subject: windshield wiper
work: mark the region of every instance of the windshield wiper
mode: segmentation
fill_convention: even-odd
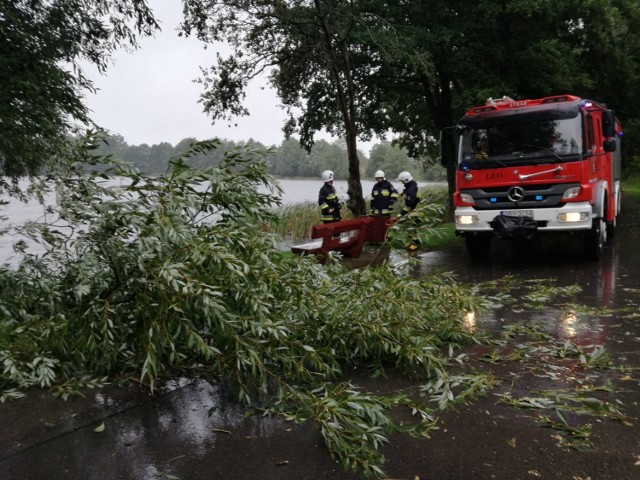
[[[554,156],[557,160],[563,161],[562,157],[561,157],[553,150],[549,148],[534,145],[524,144],[519,144],[517,143],[512,145],[516,147],[531,148],[536,150],[534,151],[545,151],[549,153]],[[515,154],[521,152],[512,152]],[[521,153],[524,154],[524,152]]]

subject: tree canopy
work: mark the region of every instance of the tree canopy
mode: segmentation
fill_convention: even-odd
[[[135,47],[138,35],[150,35],[158,26],[144,0],[3,0],[0,4],[0,117],[0,175],[14,177],[36,174],[49,159],[58,154],[74,125],[91,125],[89,113],[83,101],[84,92],[92,90],[92,83],[83,73],[79,65],[80,59],[92,63],[102,72],[106,70],[112,51],[121,46]]]
[[[288,136],[297,133],[306,149],[314,145],[314,134],[322,129],[345,139],[353,209],[359,209],[359,163],[356,139],[366,140],[393,130],[396,139],[411,155],[433,163],[439,130],[454,124],[465,109],[490,97],[532,98],[566,92],[604,102],[617,111],[625,129],[624,149],[627,167],[634,163],[640,149],[638,107],[640,35],[634,27],[640,20],[640,6],[633,0],[554,2],[550,0],[520,0],[498,3],[488,0],[381,2],[377,0],[342,1],[286,0],[246,0],[220,1],[184,0],[184,30],[207,42],[227,41],[233,48],[232,56],[219,59],[205,74],[202,102],[214,119],[246,114],[249,108],[243,104],[245,86],[254,77],[266,71],[290,117],[283,129]],[[37,173],[44,162],[55,156],[73,126],[91,124],[82,96],[93,87],[78,65],[79,60],[89,61],[105,72],[113,49],[127,45],[135,47],[138,36],[150,35],[158,26],[144,0],[17,0],[0,4],[0,134],[0,168],[3,175],[15,177]]]
[[[243,142],[236,142],[229,140],[220,140],[217,148],[195,155],[188,160],[190,166],[204,167],[209,166],[219,166],[223,161],[224,155],[240,146],[248,145],[254,148],[268,150],[265,156],[269,173],[282,178],[319,178],[320,172],[328,169],[334,171],[336,178],[344,179],[348,178],[348,169],[345,160],[347,154],[345,145],[339,141],[329,142],[325,140],[317,140],[309,151],[301,147],[298,141],[294,139],[284,140],[281,144],[269,147],[250,139]],[[193,138],[185,138],[173,146],[167,142],[156,144],[129,145],[122,136],[117,134],[105,136],[103,141],[91,152],[97,155],[108,156],[131,165],[146,174],[163,174],[167,172],[171,159],[189,149],[197,140]],[[389,142],[382,142],[373,146],[370,158],[358,150],[362,173],[371,180],[375,171],[381,168],[393,176],[404,170],[411,170],[416,178],[430,180],[442,180],[443,169],[438,165],[425,171],[403,150],[396,146],[391,146]]]
[[[205,42],[225,42],[232,46],[234,52],[227,58],[218,57],[217,62],[207,73],[204,82],[207,89],[202,98],[207,111],[217,118],[248,113],[242,103],[247,82],[267,69],[270,73],[270,79],[289,114],[284,130],[288,138],[294,132],[299,133],[302,144],[308,148],[313,145],[315,132],[323,129],[344,139],[346,145],[349,176],[349,208],[355,214],[362,214],[366,211],[360,181],[360,167],[357,152],[357,138],[369,140],[373,133],[383,133],[377,120],[381,116],[375,96],[368,90],[373,86],[364,81],[371,71],[372,56],[360,38],[368,34],[359,3],[339,0],[309,1],[274,1],[252,0],[212,1],[188,0],[184,3],[186,16],[183,28],[188,33],[194,32]]]

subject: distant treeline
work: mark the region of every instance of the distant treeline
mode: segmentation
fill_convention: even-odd
[[[266,146],[250,139],[246,142],[237,143],[229,140],[222,140],[218,148],[206,154],[199,155],[191,159],[192,166],[207,166],[220,164],[225,153],[241,145],[247,145],[251,147],[272,150],[266,157],[271,175],[283,178],[294,178],[299,177],[312,178],[319,177],[323,170],[333,170],[337,178],[348,179],[347,147],[339,141],[331,143],[324,140],[317,141],[309,153],[301,147],[296,139],[285,140],[278,146]],[[184,152],[193,143],[198,141],[194,138],[185,138],[174,146],[167,142],[151,145],[146,144],[136,145],[129,145],[121,135],[107,136],[106,142],[94,152],[99,155],[110,155],[115,159],[121,160],[133,165],[143,173],[155,175],[165,173],[171,157]],[[402,170],[409,170],[417,179],[437,181],[446,180],[446,171],[438,165],[424,169],[421,163],[409,157],[403,149],[384,141],[374,146],[368,158],[364,153],[359,152],[363,178],[373,178],[374,173],[381,168],[389,178],[395,178]]]

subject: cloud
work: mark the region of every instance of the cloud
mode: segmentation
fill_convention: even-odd
[[[213,122],[203,111],[203,106],[198,103],[203,86],[194,82],[201,75],[200,67],[208,67],[214,64],[217,50],[211,46],[205,49],[200,41],[192,37],[178,37],[177,29],[182,19],[181,2],[161,0],[150,0],[149,4],[163,29],[152,38],[140,39],[140,48],[132,52],[120,50],[113,55],[113,63],[104,75],[100,75],[93,66],[85,66],[87,76],[92,79],[99,92],[86,95],[86,104],[91,109],[94,122],[112,133],[122,135],[129,145],[168,143],[175,145],[185,138],[208,139],[216,137],[240,142],[252,139],[267,146],[280,145],[284,137],[282,130],[286,116],[273,89],[268,84],[266,78],[258,79],[250,84],[244,104],[252,114],[247,117],[240,117],[230,124],[226,121]],[[375,142],[359,142],[359,148],[367,153]],[[325,132],[317,132],[316,139],[335,140]]]
[[[100,75],[94,67],[85,67],[98,92],[86,95],[86,103],[92,111],[92,118],[97,124],[113,133],[121,134],[128,143],[134,145],[168,142],[174,145],[184,138],[191,137],[201,140],[218,137],[236,141],[243,141],[251,138],[267,145],[280,144],[283,138],[282,127],[285,120],[285,115],[274,92],[267,84],[265,80],[252,83],[247,94],[246,105],[251,113],[250,117],[238,117],[231,128],[226,121],[214,122],[203,112],[203,107],[198,102],[203,87],[193,81],[200,76],[200,66],[206,67],[214,63],[216,50],[210,47],[206,50],[196,38],[178,37],[176,30],[180,22],[182,13],[180,3],[152,0],[150,4],[163,29],[155,37],[142,39],[138,50],[131,52],[120,50],[113,55],[113,63],[104,75]]]

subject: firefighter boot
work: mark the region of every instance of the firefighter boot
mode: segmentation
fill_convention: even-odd
[[[418,248],[418,246],[412,241],[407,241],[405,245],[408,251],[411,252],[416,252]]]

